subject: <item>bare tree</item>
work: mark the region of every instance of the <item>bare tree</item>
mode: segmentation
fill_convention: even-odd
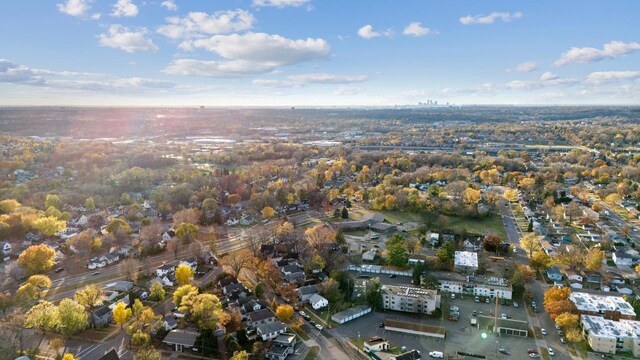
[[[120,263],[120,274],[128,281],[136,282],[139,276],[139,267],[138,263],[135,259],[131,258],[127,258]]]
[[[242,270],[248,267],[253,264],[255,258],[251,252],[247,249],[242,249],[240,251],[226,255],[221,261],[222,265],[231,268],[233,275],[237,278]]]

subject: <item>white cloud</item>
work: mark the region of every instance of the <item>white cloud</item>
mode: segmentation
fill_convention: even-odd
[[[174,0],[166,0],[161,3],[161,6],[168,10],[175,11],[177,10],[177,6]]]
[[[357,34],[361,37],[367,39],[369,39],[381,36],[381,33],[374,31],[372,25],[368,24],[358,29]]]
[[[89,90],[96,91],[119,90],[166,89],[174,88],[176,85],[170,82],[159,80],[136,77],[128,78],[106,78],[102,74],[68,71],[55,71],[44,69],[33,69],[26,66],[17,64],[5,59],[0,59],[0,83],[8,83],[64,89]],[[87,77],[102,78],[101,80],[89,79],[82,79]]]
[[[432,30],[428,28],[423,26],[420,22],[412,22],[404,28],[403,33],[405,35],[410,36],[421,37],[432,33],[433,31]]]
[[[615,58],[635,52],[640,50],[640,43],[635,42],[631,43],[625,43],[621,41],[611,41],[603,46],[603,49],[598,49],[590,47],[579,48],[573,47],[568,51],[562,54],[560,58],[554,62],[555,67],[573,63],[588,63],[598,61],[609,58]]]
[[[499,19],[505,22],[509,22],[515,19],[523,18],[523,13],[521,12],[510,13],[506,12],[494,12],[486,16],[482,15],[478,15],[472,16],[470,15],[459,18],[459,22],[464,25],[487,24],[492,24]]]
[[[540,76],[540,80],[542,81],[546,81],[555,80],[559,78],[559,76],[558,75],[548,71],[546,72],[545,72]]]
[[[338,84],[357,83],[367,81],[369,78],[365,75],[341,75],[322,73],[311,73],[307,74],[301,74],[288,76],[282,80],[275,80],[257,79],[253,81],[253,84],[268,87],[282,88],[297,87],[301,87],[310,84]]]
[[[332,93],[335,95],[341,96],[356,95],[362,92],[364,90],[360,88],[342,86],[338,88]]]
[[[160,49],[149,39],[144,36],[148,33],[145,27],[137,31],[130,30],[129,28],[117,24],[109,26],[108,34],[100,34],[98,37],[101,46],[110,47],[123,50],[130,53],[145,51],[150,51],[154,52]]]
[[[587,77],[586,82],[590,84],[600,84],[604,83],[617,81],[628,80],[640,79],[640,71],[599,71],[590,73]]]
[[[204,61],[192,59],[179,59],[174,61],[162,71],[165,73],[175,75],[199,76],[206,77],[218,77],[220,78],[259,74],[268,72],[274,69],[273,65],[256,63],[244,60],[218,61]]]
[[[88,11],[93,0],[67,0],[66,2],[61,4],[57,4],[58,10],[71,16],[83,16]]]
[[[278,8],[291,7],[299,7],[310,3],[310,0],[253,0],[253,6],[260,7],[274,7]]]
[[[251,29],[255,20],[252,14],[242,9],[235,9],[237,10],[220,11],[210,14],[202,12],[191,12],[182,18],[178,17],[170,17],[166,19],[168,24],[160,27],[157,32],[169,38],[175,39],[199,37],[206,35],[214,35],[246,30]]]
[[[537,63],[534,61],[529,61],[527,62],[521,63],[519,64],[515,67],[506,71],[510,72],[531,72],[536,70],[539,68]]]
[[[95,13],[91,15],[91,18],[94,20],[98,20],[100,19],[102,15],[99,13]]]
[[[279,67],[324,58],[330,54],[330,47],[326,41],[320,38],[314,39],[310,38],[295,40],[285,38],[281,36],[262,33],[254,33],[250,32],[244,34],[218,35],[205,39],[190,40],[183,46],[187,48],[201,48],[214,53],[228,60],[220,61],[195,61],[199,68],[196,72],[184,69],[175,62],[165,71],[172,73],[182,73],[189,72],[207,76],[227,76],[262,73],[272,71]],[[180,64],[186,64],[185,60]]]
[[[130,0],[117,0],[113,7],[113,11],[111,15],[115,17],[135,17],[138,13],[138,7]]]

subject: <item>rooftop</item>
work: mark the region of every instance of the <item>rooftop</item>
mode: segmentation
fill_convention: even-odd
[[[403,321],[390,319],[384,321],[385,327],[392,327],[405,329],[423,332],[441,334],[447,333],[444,327],[428,325],[426,324]]]
[[[365,305],[358,305],[332,315],[332,318],[341,319],[339,320],[344,319],[359,313],[371,308],[369,306]]]
[[[198,333],[193,331],[185,330],[172,330],[166,336],[163,341],[168,344],[176,344],[183,345],[188,347],[192,347],[195,343]]]
[[[435,298],[437,295],[437,290],[424,289],[411,287],[390,285],[382,285],[382,293],[390,293],[396,295],[416,298],[421,297]]]
[[[579,311],[598,312],[604,313],[604,311],[619,311],[622,315],[631,316],[636,316],[635,312],[632,306],[625,300],[622,297],[592,294],[583,292],[573,292],[570,296],[570,300],[574,303]]]
[[[640,321],[624,320],[616,321],[605,319],[601,317],[586,315],[581,315],[581,321],[583,328],[591,334],[596,336],[615,339],[623,337],[640,338]]]
[[[478,257],[477,253],[473,252],[465,251],[455,251],[454,265],[457,266],[473,267],[478,268]]]

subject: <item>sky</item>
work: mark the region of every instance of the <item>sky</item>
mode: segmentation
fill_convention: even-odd
[[[559,104],[640,105],[640,1],[552,0],[521,1],[517,0],[438,0],[25,0],[0,2],[0,105],[157,106],[371,106],[410,105],[430,100],[459,105],[471,104],[552,105]]]

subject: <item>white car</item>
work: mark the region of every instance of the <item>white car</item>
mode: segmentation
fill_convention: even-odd
[[[322,325],[318,324],[315,325],[315,326],[318,330],[322,330],[323,329]]]
[[[555,324],[555,329],[557,330],[561,330],[560,326],[557,324]]]
[[[552,348],[549,347],[548,350],[548,352],[550,356],[554,356],[555,354]]]
[[[304,317],[306,314],[304,311],[300,311],[299,314]]]
[[[546,329],[542,328],[541,327],[541,331],[542,335],[547,335],[547,333]]]
[[[507,319],[507,315],[504,313],[502,313],[501,316],[502,319]]]

